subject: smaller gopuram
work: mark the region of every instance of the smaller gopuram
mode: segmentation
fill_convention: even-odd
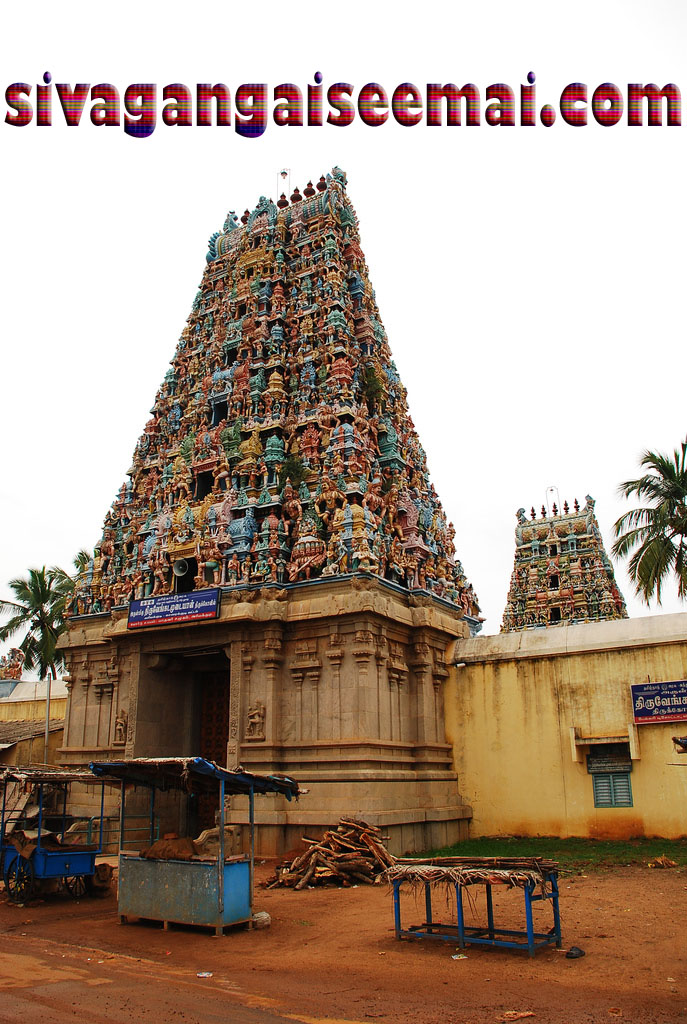
[[[561,513],[554,502],[550,515],[543,506],[540,519],[532,507],[529,521],[523,507],[517,513],[515,561],[501,631],[509,632],[542,626],[628,618],[625,601],[616,583],[612,565],[606,553],[594,510],[595,500],[587,494],[584,508],[575,499],[572,511],[565,501]]]

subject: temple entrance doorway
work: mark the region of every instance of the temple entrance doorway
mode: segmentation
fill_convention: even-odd
[[[230,719],[230,663],[222,652],[204,654],[197,657],[187,658],[194,693],[193,754],[215,762],[222,767],[226,766]],[[215,817],[218,807],[216,794],[198,796],[192,802],[195,820],[193,824],[198,835],[202,830],[215,827]]]

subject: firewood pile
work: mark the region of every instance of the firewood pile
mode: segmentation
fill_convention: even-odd
[[[385,870],[396,863],[383,844],[389,838],[382,835],[380,829],[363,821],[350,818],[341,818],[335,830],[328,830],[320,840],[304,837],[302,841],[307,845],[307,849],[294,859],[278,865],[274,877],[268,881],[266,888],[284,886],[300,890],[317,885],[336,885],[347,887],[359,884],[374,884]]]

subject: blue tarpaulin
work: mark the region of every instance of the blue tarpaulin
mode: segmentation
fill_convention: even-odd
[[[290,799],[299,795],[298,782],[286,776],[253,774],[241,768],[230,770],[221,767],[214,762],[200,757],[171,757],[154,759],[142,758],[125,760],[89,763],[92,772],[98,776],[107,776],[117,778],[128,784],[141,785],[160,790],[177,789],[187,792],[206,791],[216,791],[218,783],[224,782],[226,794],[279,793]]]

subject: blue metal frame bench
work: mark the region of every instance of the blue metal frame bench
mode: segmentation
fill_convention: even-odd
[[[396,938],[425,938],[456,942],[461,949],[472,944],[527,950],[532,957],[538,947],[554,945],[560,949],[562,943],[559,904],[558,867],[555,863],[532,859],[514,861],[503,858],[474,859],[470,858],[438,858],[428,862],[402,860],[385,873],[393,888],[395,930]],[[497,927],[495,923],[492,888],[494,884],[523,889],[526,929],[509,929]],[[417,889],[424,888],[426,921],[403,929],[401,920],[400,893],[404,885]],[[466,926],[463,905],[463,889],[470,885],[485,886],[487,920],[485,925]],[[456,924],[434,921],[432,902],[433,892],[455,889],[456,907]],[[547,932],[535,931],[532,907],[535,902],[550,901],[553,913],[553,927]]]

